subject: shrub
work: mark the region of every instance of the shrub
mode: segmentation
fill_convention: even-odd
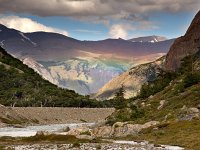
[[[184,79],[184,87],[186,88],[196,84],[200,82],[200,73],[196,73],[198,72],[191,74],[192,73],[187,74]]]

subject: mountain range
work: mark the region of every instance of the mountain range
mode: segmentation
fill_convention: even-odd
[[[98,41],[81,41],[60,34],[43,32],[25,33],[20,32],[20,31],[8,28],[6,26],[0,25],[0,45],[8,52],[17,58],[21,60],[30,67],[32,68],[44,78],[48,80],[52,83],[64,88],[72,89],[81,94],[87,94],[96,93],[102,86],[115,77],[136,65],[152,61],[162,56],[167,53],[174,40],[175,39],[168,40],[165,38],[157,36],[142,37],[129,40],[119,39],[109,39]]]

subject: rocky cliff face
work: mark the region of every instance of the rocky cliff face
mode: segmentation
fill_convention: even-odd
[[[157,75],[159,72],[160,68],[163,68],[165,57],[163,57],[153,62],[136,66],[120,75],[114,78],[102,87],[97,93],[94,97],[100,100],[110,99],[114,97],[115,93],[118,91],[122,84],[124,86],[125,94],[125,98],[129,98],[137,95],[138,94],[143,83],[148,82],[146,81],[151,81],[156,79]]]
[[[41,64],[37,62],[33,59],[29,57],[22,59],[23,64],[25,64],[29,67],[33,69],[33,70],[39,74],[45,79],[52,83],[57,85],[58,83],[58,81],[54,78],[53,77],[50,73],[49,70],[48,70]]]
[[[176,71],[179,67],[181,63],[181,59],[188,55],[193,54],[198,51],[199,48],[197,47],[200,47],[200,11],[199,11],[193,20],[185,35],[176,39],[172,46],[171,46],[170,50],[167,55],[166,58],[166,62],[165,66],[166,70],[171,71]]]

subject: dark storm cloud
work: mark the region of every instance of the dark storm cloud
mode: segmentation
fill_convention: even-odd
[[[171,12],[189,11],[193,10],[195,11],[200,8],[200,4],[199,0],[0,0],[0,13],[12,12],[17,13],[27,13],[40,16],[66,16],[74,18],[93,18],[101,20],[103,18],[104,20],[111,19],[121,19],[137,21],[140,20],[148,20],[148,13],[155,12],[164,12],[162,11]]]

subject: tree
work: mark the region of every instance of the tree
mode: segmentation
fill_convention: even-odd
[[[126,104],[124,96],[124,91],[125,93],[124,87],[122,84],[120,88],[116,93],[114,99],[115,105],[114,103],[115,107],[115,108],[120,109],[126,107]]]
[[[120,88],[115,94],[115,99],[124,99],[124,91],[125,93],[124,86],[122,84]]]

